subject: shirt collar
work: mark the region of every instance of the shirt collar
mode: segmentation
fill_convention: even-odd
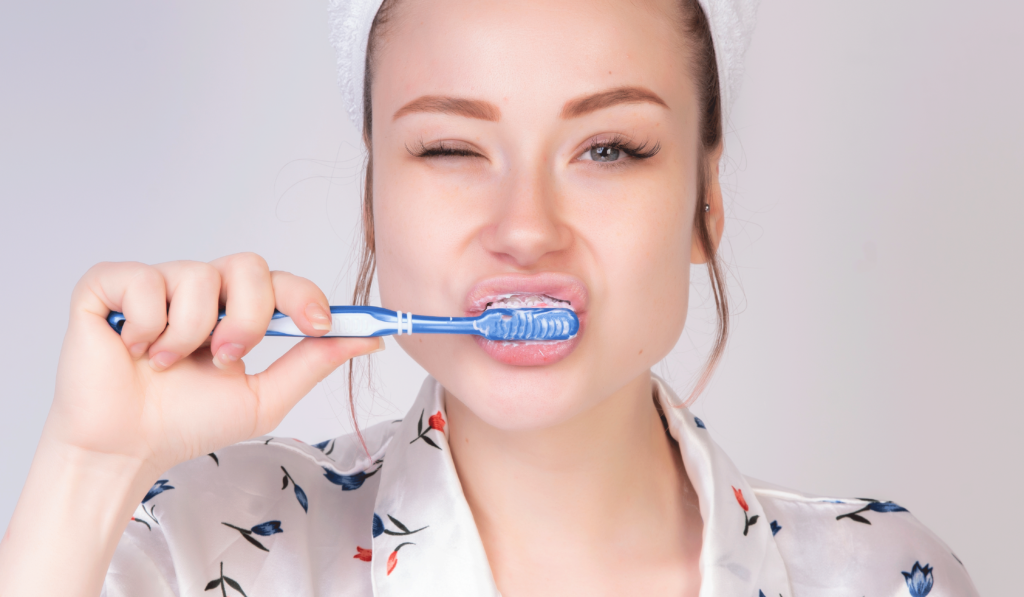
[[[413,405],[388,446],[375,505],[372,574],[374,596],[393,597],[415,594],[454,597],[499,596],[481,539],[457,475],[447,441],[448,429],[443,387],[431,377],[427,377]],[[682,400],[657,376],[653,376],[653,391],[666,418],[670,433],[678,443],[685,468],[698,496],[704,526],[700,569],[702,577],[700,597],[726,595],[791,594],[788,578],[763,510],[744,476],[711,438],[706,425],[686,408]]]

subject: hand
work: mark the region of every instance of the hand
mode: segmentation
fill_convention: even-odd
[[[304,339],[262,373],[247,376],[241,359],[262,339],[275,308],[291,317],[300,330],[307,335],[321,335],[330,329],[329,306],[325,296],[311,281],[283,272],[271,272],[261,256],[242,253],[205,263],[180,261],[151,266],[137,263],[104,263],[93,267],[79,282],[73,293],[69,327],[61,352],[54,401],[44,431],[43,442],[96,454],[122,456],[139,463],[154,476],[181,462],[272,430],[312,387],[348,359],[381,349],[384,343],[378,338]],[[105,321],[110,311],[122,311],[127,318],[120,336]],[[220,306],[225,306],[226,316],[217,324]]]

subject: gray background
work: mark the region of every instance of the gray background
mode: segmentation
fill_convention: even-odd
[[[727,244],[736,324],[724,364],[695,409],[744,472],[773,482],[827,495],[876,497],[898,501],[939,534],[965,562],[983,595],[1018,594],[1022,522],[1021,356],[1022,220],[1024,4],[1011,2],[777,0],[763,4],[741,96],[729,124]],[[340,304],[349,296],[361,164],[355,133],[339,105],[323,2],[181,1],[6,2],[0,4],[0,268],[3,339],[0,343],[0,480],[0,525],[7,526],[49,405],[71,287],[91,264],[103,260],[211,259],[233,251],[258,251],[277,267],[310,277]],[[402,415],[424,373],[393,344],[376,361],[376,391],[359,398],[361,422]],[[350,430],[341,376],[336,374],[297,407],[276,432],[314,442]],[[659,370],[684,392],[711,339],[706,283],[696,280],[690,330]],[[248,364],[263,367],[288,344],[275,339],[260,346]]]

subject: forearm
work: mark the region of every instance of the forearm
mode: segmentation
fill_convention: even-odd
[[[100,455],[48,442],[44,439],[37,449],[27,481],[0,547],[0,595],[50,595],[94,597],[100,592],[105,574],[117,544],[132,514],[159,472],[149,472],[141,462],[120,456]]]

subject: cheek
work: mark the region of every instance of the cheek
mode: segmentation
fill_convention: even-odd
[[[648,367],[665,357],[676,343],[685,323],[689,290],[691,227],[690,205],[683,194],[676,195],[666,191],[678,185],[647,189],[618,210],[613,218],[608,213],[598,219],[603,222],[615,222],[611,226],[603,224],[593,230],[591,244],[606,286],[600,294],[604,300],[600,313],[599,341],[612,360],[628,359],[642,367]]]
[[[445,314],[456,306],[453,289],[449,287],[466,234],[464,229],[471,224],[466,217],[453,217],[454,202],[439,199],[455,195],[419,178],[415,169],[398,167],[383,162],[379,168],[375,163],[374,188],[374,226],[378,281],[382,302],[388,308],[406,310],[424,314]]]

